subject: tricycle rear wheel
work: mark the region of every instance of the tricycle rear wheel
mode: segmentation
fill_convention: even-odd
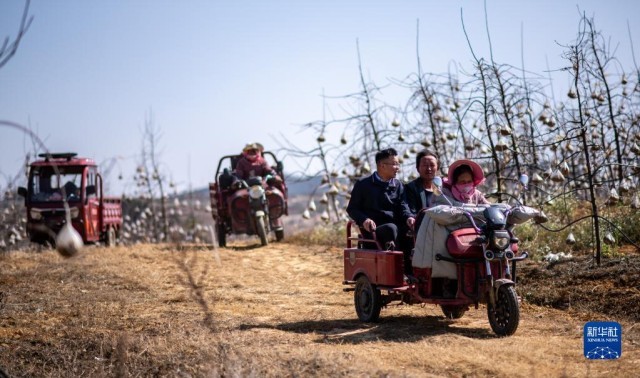
[[[515,289],[512,285],[499,287],[496,294],[495,307],[489,303],[487,307],[489,322],[493,331],[498,335],[503,336],[508,336],[514,334],[519,324],[519,306]]]
[[[354,292],[354,302],[357,315],[360,320],[364,322],[373,322],[378,320],[382,305],[382,300],[380,291],[374,284],[373,286],[366,276],[360,276],[357,281]]]
[[[218,224],[217,227],[217,231],[218,243],[220,247],[226,247],[226,231],[224,225],[220,224]]]
[[[106,233],[106,247],[109,248],[115,247],[117,242],[116,232],[114,228],[113,227],[109,227]]]
[[[449,319],[458,319],[462,317],[466,312],[468,308],[467,306],[463,305],[442,305],[441,307],[444,315]]]
[[[284,230],[282,229],[278,229],[280,230],[275,230],[276,241],[282,241],[284,238]]]

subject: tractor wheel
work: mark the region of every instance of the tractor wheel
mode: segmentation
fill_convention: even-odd
[[[269,245],[268,244],[267,232],[265,222],[265,217],[263,216],[259,216],[257,217],[256,218],[256,224],[257,232],[260,238],[261,244],[263,246]]]
[[[223,248],[226,247],[226,231],[224,225],[218,223],[217,228],[217,234],[218,242],[219,246]]]
[[[354,294],[354,302],[357,315],[360,320],[364,322],[373,322],[378,320],[382,305],[382,300],[380,290],[374,285],[372,285],[366,276],[362,276],[357,279]]]
[[[284,238],[284,229],[280,229],[275,231],[276,241],[282,241]]]
[[[499,287],[496,297],[495,307],[489,303],[487,307],[488,316],[491,327],[496,334],[502,336],[508,336],[514,334],[519,324],[519,308],[516,291],[514,287],[510,285]]]
[[[466,312],[468,308],[466,307],[468,306],[460,305],[443,305],[442,308],[443,313],[447,319],[458,319],[462,317]]]

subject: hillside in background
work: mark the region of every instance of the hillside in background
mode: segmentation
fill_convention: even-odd
[[[304,179],[297,177],[286,177],[289,199],[289,216],[284,220],[290,222],[292,217],[298,218],[302,221],[301,215],[305,208],[315,189],[321,184],[321,177],[314,177],[310,179]],[[191,202],[198,201],[203,208],[210,203],[209,194],[209,187],[204,188],[198,188],[191,191],[183,192],[174,197],[171,197],[172,201],[175,198],[182,202],[186,201]]]
[[[212,242],[212,238],[209,228],[214,226],[210,207],[209,187],[179,193],[178,195],[169,197],[167,202],[170,222],[182,228],[176,232],[191,241],[197,237],[199,241]],[[289,215],[284,217],[285,237],[313,227],[316,221],[312,219],[304,219],[302,215],[314,190],[320,185],[321,177],[316,177],[304,180],[292,177],[287,179]],[[142,212],[141,206],[136,205],[130,206],[125,205],[124,212],[130,215],[130,220],[135,221],[139,218],[134,214]],[[195,228],[190,236],[189,228]],[[242,235],[235,238],[243,238]]]
[[[304,197],[308,198],[321,183],[321,177],[315,177],[308,179],[292,176],[287,176],[286,181],[288,189],[289,198]],[[206,200],[207,204],[209,200],[209,188],[207,187],[193,189],[192,191],[185,191],[178,194],[176,198],[183,200],[196,199],[202,201]]]

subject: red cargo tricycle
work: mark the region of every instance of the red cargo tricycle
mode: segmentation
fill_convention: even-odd
[[[518,251],[518,239],[512,234],[513,224],[508,223],[511,211],[518,209],[503,204],[487,205],[473,214],[463,208],[451,208],[461,217],[467,218],[466,226],[450,232],[446,238],[446,250],[448,254],[435,253],[434,260],[454,264],[456,279],[451,280],[433,276],[432,268],[413,268],[414,275],[410,277],[404,275],[403,251],[384,250],[375,239],[365,239],[351,220],[347,225],[347,247],[344,251],[344,285],[350,286],[343,291],[353,291],[355,308],[358,318],[364,322],[376,321],[379,317],[381,308],[394,301],[409,304],[420,304],[427,303],[439,305],[447,318],[460,319],[472,304],[477,309],[480,303],[486,304],[489,322],[493,331],[500,336],[512,335],[518,327],[520,311],[519,305],[520,299],[516,293],[516,263],[527,258],[528,253]],[[518,222],[539,217],[537,221],[542,222],[545,214],[527,207],[529,217]],[[439,209],[430,209],[426,211],[436,211]]]
[[[283,170],[283,165],[274,154],[268,151],[262,151],[263,156],[281,179],[275,186],[268,182],[265,178],[259,176],[251,177],[245,181],[237,179],[232,173],[242,155],[230,155],[222,157],[219,161],[215,177],[215,182],[210,184],[210,198],[213,218],[215,222],[219,246],[225,247],[228,234],[238,234],[257,235],[260,239],[261,245],[267,245],[269,232],[274,232],[276,241],[284,239],[284,227],[281,217],[288,214],[287,191]]]
[[[123,224],[121,198],[106,196],[103,190],[103,179],[94,160],[89,158],[78,157],[76,153],[44,153],[39,155],[40,159],[30,163],[27,187],[18,187],[18,194],[24,198],[26,211],[27,231],[30,241],[41,244],[55,244],[56,236],[67,222],[78,232],[84,243],[104,242],[109,248],[115,246]],[[65,217],[65,208],[68,204],[69,218]]]

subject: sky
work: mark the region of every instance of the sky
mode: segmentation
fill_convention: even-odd
[[[51,152],[73,151],[112,168],[107,177],[111,194],[117,195],[133,190],[132,176],[139,161],[145,120],[152,119],[159,132],[158,150],[162,169],[180,190],[205,187],[212,180],[220,156],[238,153],[247,142],[258,141],[274,151],[283,136],[304,149],[314,145],[316,136],[303,131],[302,125],[323,118],[323,95],[338,96],[359,92],[358,49],[366,79],[381,85],[417,72],[416,52],[418,48],[423,71],[444,74],[454,63],[470,68],[472,59],[461,25],[461,9],[470,41],[479,56],[489,57],[483,2],[474,0],[354,1],[341,0],[299,1],[91,0],[32,0],[29,11],[34,19],[14,57],[0,69],[0,120],[15,122],[33,129]],[[568,64],[562,59],[563,45],[575,40],[581,11],[595,18],[596,27],[608,36],[622,67],[633,69],[630,36],[637,45],[640,41],[640,1],[487,0],[486,4],[494,59],[520,68],[523,54],[527,70],[544,75]],[[20,171],[26,153],[32,150],[32,141],[21,131],[0,126],[0,187]],[[21,0],[1,0],[0,5],[0,38],[15,39],[25,2]],[[285,159],[285,170],[295,171],[304,163]],[[416,47],[416,24],[420,24],[419,43]],[[561,90],[568,84],[561,80],[554,84]],[[392,104],[396,99],[384,98]]]

